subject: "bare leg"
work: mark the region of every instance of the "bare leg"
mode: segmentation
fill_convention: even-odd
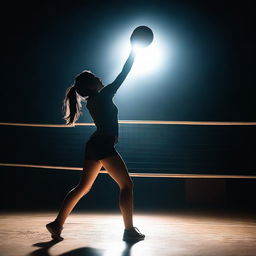
[[[111,177],[116,181],[119,186],[120,190],[120,194],[119,203],[120,209],[123,217],[125,228],[128,229],[133,227],[133,183],[128,173],[127,167],[126,166],[123,160],[119,154],[115,154],[115,155],[102,159],[100,161]]]
[[[56,216],[55,222],[62,226],[64,223],[66,219],[77,203],[81,198],[82,197],[89,192],[102,166],[102,165],[99,161],[89,160],[85,160],[83,170],[79,184],[70,191],[66,196],[63,202],[57,217]]]

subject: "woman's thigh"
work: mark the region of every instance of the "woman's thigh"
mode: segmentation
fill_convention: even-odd
[[[80,179],[79,185],[77,185],[81,188],[84,188],[85,190],[90,189],[98,175],[100,170],[101,170],[102,165],[100,161],[94,160],[85,160],[84,163],[83,170]]]
[[[117,153],[113,155],[99,160],[110,176],[118,183],[119,187],[133,186],[132,185],[132,181],[129,175],[127,167],[122,158],[118,152],[115,152]]]

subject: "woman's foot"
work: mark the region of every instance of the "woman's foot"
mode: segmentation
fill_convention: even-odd
[[[145,235],[140,232],[138,228],[134,227],[127,229],[124,230],[123,239],[123,241],[132,242],[143,240],[144,240],[145,236]]]
[[[63,228],[58,222],[54,221],[45,225],[47,229],[51,234],[52,239],[55,240],[62,241],[64,238],[60,236],[61,232],[62,232]]]

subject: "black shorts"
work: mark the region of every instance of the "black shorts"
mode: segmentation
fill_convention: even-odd
[[[85,150],[85,160],[98,160],[108,157],[117,153],[114,146],[116,143],[116,138],[115,136],[101,135],[91,137],[86,143]]]

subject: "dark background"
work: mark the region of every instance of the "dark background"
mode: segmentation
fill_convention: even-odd
[[[237,2],[219,1],[159,1],[3,1],[3,8],[1,98],[1,122],[56,123],[63,123],[61,109],[63,97],[66,89],[72,82],[75,75],[85,69],[93,70],[107,84],[117,75],[116,70],[121,69],[120,62],[115,53],[109,51],[111,43],[118,39],[118,34],[136,19],[146,25],[151,16],[166,37],[166,44],[173,48],[171,39],[175,37],[176,43],[174,57],[166,62],[164,68],[134,81],[135,85],[127,95],[122,87],[115,97],[115,102],[119,108],[119,120],[128,120],[245,121],[255,121],[255,31],[254,10],[250,1]],[[200,126],[120,125],[120,141],[117,147],[131,172],[244,174],[255,175],[256,166],[255,155],[256,136],[254,126],[214,126],[210,127]],[[95,127],[57,128],[33,128],[0,126],[1,135],[1,162],[69,166],[82,166],[84,143]],[[79,173],[75,171],[63,171],[5,167],[1,167],[1,209],[57,209],[65,194],[79,181]],[[188,185],[186,179],[167,179],[135,178],[135,209],[172,209],[176,207],[193,207],[193,202],[187,202]],[[224,180],[225,192],[214,203],[206,200],[201,206],[248,208],[255,208],[255,180],[231,180]],[[108,176],[100,175],[91,193],[78,205],[76,209],[117,209],[118,188]],[[79,122],[91,121],[86,109]],[[123,86],[129,86],[127,80]],[[210,187],[217,191],[219,187]]]

